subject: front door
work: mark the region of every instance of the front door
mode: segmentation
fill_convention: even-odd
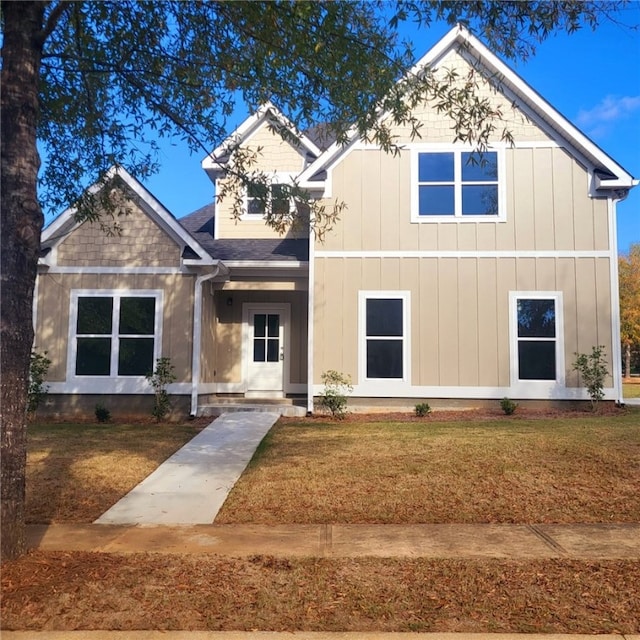
[[[282,393],[284,389],[285,331],[285,315],[282,309],[262,307],[258,308],[248,308],[247,327],[247,354],[248,358],[247,375],[247,388],[249,392],[261,391],[278,392]]]

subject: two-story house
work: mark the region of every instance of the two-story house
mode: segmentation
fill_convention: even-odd
[[[606,399],[621,400],[615,204],[638,182],[567,120],[463,27],[454,28],[415,67],[448,70],[474,66],[486,79],[479,90],[501,107],[514,142],[491,140],[480,161],[473,147],[452,143],[452,122],[427,103],[413,110],[424,124],[420,139],[401,126],[393,130],[400,152],[392,155],[352,134],[345,144],[328,144],[310,134],[284,139],[273,128],[294,128],[273,105],[265,105],[202,163],[219,192],[232,145],[260,151],[256,167],[271,176],[267,200],[245,191],[242,216],[233,218],[228,200],[209,205],[177,221],[148,191],[121,168],[113,169],[110,187],[125,195],[121,235],[107,238],[95,223],[75,224],[72,210],[66,211],[45,230],[36,297],[36,347],[53,360],[49,376],[49,402],[55,411],[91,410],[97,401],[133,411],[149,401],[151,389],[144,377],[159,356],[170,356],[178,379],[169,389],[183,409],[193,414],[224,399],[262,400],[297,396],[309,412],[322,389],[321,374],[330,369],[350,375],[354,386],[352,406],[405,404],[427,401],[568,400],[589,398],[571,366],[576,354],[603,344],[607,357]],[[345,204],[339,220],[320,242],[306,227],[281,236],[264,224],[265,207],[283,206],[282,186],[295,181],[322,204]]]

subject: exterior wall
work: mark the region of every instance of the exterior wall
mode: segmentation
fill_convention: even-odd
[[[424,121],[421,139],[411,140],[408,130],[398,127],[394,130],[402,149],[398,155],[387,154],[372,145],[355,144],[328,171],[328,196],[324,203],[343,202],[347,205],[340,219],[322,243],[315,242],[313,387],[318,393],[321,373],[332,368],[351,375],[355,387],[354,396],[459,397],[583,398],[572,364],[578,351],[590,353],[592,346],[604,345],[610,372],[613,368],[611,260],[615,260],[608,199],[589,197],[590,172],[542,128],[512,108],[511,101],[484,84],[479,92],[502,110],[515,142],[512,147],[499,141],[500,125],[493,146],[504,164],[502,191],[505,217],[429,219],[412,220],[412,162],[417,151],[451,150],[454,133],[450,119],[425,105],[413,111]],[[517,390],[511,383],[515,338],[511,336],[512,292],[560,293],[563,323],[564,385],[544,396],[533,384],[518,382]],[[410,312],[408,335],[410,348],[408,381],[379,382],[359,380],[361,337],[359,325],[359,296],[360,292],[407,292]],[[459,54],[451,54],[441,67],[466,66]],[[609,390],[615,385],[611,375],[604,384]]]
[[[266,288],[251,288],[249,284],[244,283],[245,289],[224,289],[216,291],[215,298],[216,315],[215,320],[215,381],[219,383],[239,385],[243,383],[243,360],[242,355],[243,343],[243,303],[270,303],[274,304],[287,303],[291,305],[290,320],[289,367],[289,384],[306,384],[307,376],[307,290],[270,290]]]
[[[347,207],[331,232],[327,233],[323,243],[316,243],[317,251],[540,251],[608,251],[609,235],[607,200],[590,198],[588,194],[588,172],[560,148],[517,148],[505,150],[506,174],[506,221],[411,221],[410,151],[406,150],[396,157],[376,149],[357,149],[348,154],[344,160],[333,169],[331,178],[333,199],[347,203]]]
[[[57,250],[57,264],[61,266],[159,266],[164,267],[180,265],[180,249],[142,210],[139,206],[128,200],[123,207],[127,214],[118,217],[117,221],[122,230],[120,234],[109,236],[101,229],[99,224],[94,222],[85,222],[73,231],[71,235],[59,244]]]
[[[193,296],[195,275],[171,274],[156,275],[144,274],[94,274],[44,273],[39,275],[35,347],[41,351],[47,350],[47,356],[52,362],[47,378],[48,382],[65,382],[67,370],[67,349],[69,334],[70,295],[73,289],[141,289],[162,290],[164,299],[162,330],[162,354],[171,358],[178,382],[191,382],[191,337],[193,322]]]
[[[536,126],[526,115],[513,107],[512,101],[497,90],[476,71],[473,76],[477,84],[476,93],[478,97],[489,101],[492,107],[501,111],[503,119],[496,123],[497,137],[499,138],[503,128],[508,129],[513,135],[516,140],[532,140],[540,142],[550,140],[549,135]],[[400,144],[422,141],[449,143],[454,139],[454,120],[445,114],[437,112],[431,105],[423,104],[413,109],[412,113],[425,124],[421,130],[421,138],[412,140],[410,127],[402,126],[392,126],[392,132]],[[471,67],[462,55],[456,51],[451,51],[440,64],[436,74],[437,78],[442,79],[447,71],[455,71],[458,75],[458,87],[463,88]]]
[[[250,169],[263,171],[267,173],[276,172],[299,174],[305,167],[305,154],[288,142],[284,141],[278,133],[270,131],[266,121],[251,137],[246,145],[246,149],[256,151],[261,148],[255,164]],[[281,237],[278,233],[266,225],[262,219],[248,218],[234,219],[232,215],[233,202],[230,197],[216,203],[216,238],[276,238]],[[286,237],[309,237],[306,229],[288,231]]]
[[[409,291],[411,310],[409,337],[411,346],[410,367],[411,384],[406,387],[406,397],[421,395],[420,387],[488,387],[506,391],[510,386],[510,360],[509,293],[517,291],[563,291],[565,373],[567,387],[577,387],[577,375],[570,369],[576,352],[590,352],[593,345],[604,345],[608,358],[608,369],[612,370],[609,258],[319,258],[316,263],[314,341],[315,345],[314,382],[318,382],[323,371],[333,369],[350,374],[355,385],[362,384],[358,377],[358,295],[359,291]],[[610,387],[613,380],[609,377],[604,386]]]

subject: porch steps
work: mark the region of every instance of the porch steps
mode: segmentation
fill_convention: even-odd
[[[282,416],[291,417],[304,417],[307,413],[306,404],[294,404],[294,402],[281,399],[277,401],[263,400],[251,402],[243,401],[238,399],[234,401],[223,401],[199,406],[197,416],[218,416],[224,413],[231,413],[247,411],[254,412],[266,412],[277,413]]]

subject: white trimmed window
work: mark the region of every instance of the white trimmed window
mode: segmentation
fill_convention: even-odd
[[[290,176],[277,174],[273,177],[272,181],[266,184],[265,183],[248,185],[246,192],[246,216],[253,217],[262,218],[269,213],[280,215],[289,213],[293,204],[290,194]]]
[[[511,310],[512,384],[523,383],[564,384],[564,356],[562,310],[562,297],[560,292],[521,292],[511,294],[510,304]]]
[[[504,218],[504,162],[502,150],[489,150],[479,153],[471,150],[431,148],[415,150],[412,159],[412,220],[420,222],[431,221],[490,221]]]
[[[155,360],[160,357],[161,331],[162,292],[153,290],[74,290],[71,295],[69,372],[71,377],[143,377],[153,371]]]
[[[373,380],[384,381],[408,381],[409,359],[409,338],[408,334],[409,310],[409,292],[360,292],[359,309],[360,343],[360,379],[369,381]]]

